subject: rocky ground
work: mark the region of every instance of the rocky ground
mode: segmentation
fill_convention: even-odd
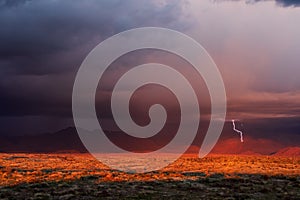
[[[257,156],[223,156],[219,155],[211,156],[201,159],[193,157],[183,157],[173,164],[159,171],[141,174],[127,173],[111,170],[89,155],[83,154],[0,154],[0,199],[300,199],[300,158]]]

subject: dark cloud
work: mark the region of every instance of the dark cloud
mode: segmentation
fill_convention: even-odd
[[[30,0],[0,0],[0,9],[2,8],[11,7],[15,7],[23,4],[27,2],[28,1]]]
[[[276,1],[279,5],[288,6],[292,6],[297,7],[295,6],[300,6],[300,1],[298,0],[276,0]]]
[[[52,116],[71,117],[71,100],[73,77],[75,75],[69,74],[65,74],[60,76],[49,75],[39,76],[26,76],[22,75],[16,76],[11,77],[8,81],[0,81],[1,100],[0,109],[0,116],[39,116],[43,115]]]
[[[274,118],[256,119],[248,120],[244,122],[243,128],[245,133],[254,138],[266,138],[271,139],[283,144],[288,145],[298,145],[299,143],[300,136],[300,132],[296,130],[300,130],[300,118],[298,117],[286,117],[284,118]]]
[[[181,11],[180,4],[174,3],[164,6],[159,6],[147,1],[141,1],[129,0],[131,1],[107,0],[97,1],[93,0],[85,1],[71,1],[68,0],[64,1],[3,1],[0,16],[1,31],[0,32],[0,58],[3,63],[1,67],[14,68],[16,73],[33,74],[45,74],[63,71],[67,69],[71,70],[78,66],[84,55],[99,42],[108,37],[118,32],[128,29],[141,26],[154,26],[160,25],[168,27],[175,27],[173,21],[177,21]]]
[[[143,0],[130,0],[126,1],[118,0],[90,0],[86,1],[72,0],[57,1],[37,0],[26,1],[0,0],[0,85],[1,101],[0,108],[1,124],[7,124],[0,128],[0,134],[11,130],[5,126],[15,127],[14,123],[7,123],[6,116],[12,119],[19,117],[38,116],[55,116],[60,120],[64,117],[69,119],[71,115],[71,103],[72,87],[76,72],[86,55],[99,43],[110,36],[122,31],[136,27],[151,26],[159,26],[182,30],[187,27],[188,23],[182,21],[182,5],[181,0],[167,1],[163,4],[158,2]]]
[[[300,6],[300,1],[298,0],[272,0],[275,1],[277,5],[286,7],[293,6],[291,7],[296,7]],[[270,0],[246,0],[246,3],[251,4],[258,2],[268,1]],[[227,0],[214,0],[217,1],[229,1]],[[230,0],[233,1],[241,1],[239,0]]]
[[[275,0],[278,5],[288,7],[286,6],[291,6],[295,7],[300,6],[300,1],[298,0]],[[261,1],[267,1],[265,0],[255,0],[256,2]]]

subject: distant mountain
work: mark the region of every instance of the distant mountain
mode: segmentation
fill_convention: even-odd
[[[275,141],[269,139],[257,138],[252,138],[248,136],[244,138],[244,142],[242,142],[238,139],[237,138],[233,138],[221,140],[219,140],[215,146],[212,151],[212,153],[219,154],[232,154],[257,155],[261,154],[264,155],[268,155],[272,154],[280,149],[284,147],[285,146]]]
[[[239,154],[244,155],[257,155],[258,156],[263,154],[255,152],[253,151],[246,151]]]
[[[0,152],[15,153],[78,153],[83,153],[87,152],[77,133],[76,128],[70,127],[54,133],[49,133],[36,135],[16,136],[8,136],[0,137]],[[111,137],[116,143],[123,144],[123,147],[129,149],[133,147],[142,151],[148,151],[153,148],[159,148],[159,143],[160,141],[154,140],[143,143],[137,140],[132,142],[127,140],[129,139],[119,132],[114,132],[110,131]],[[96,133],[94,132],[86,132],[89,133]]]
[[[30,153],[34,152],[39,153],[64,152],[87,152],[85,148],[81,142],[75,128],[73,126],[68,128],[64,129],[54,133],[41,134],[37,135],[15,136],[8,136],[0,138],[0,152],[6,152],[13,153],[21,152]]]
[[[275,153],[274,156],[286,156],[290,157],[295,156],[297,157],[300,156],[300,147],[288,147],[284,148]]]
[[[0,137],[0,152],[13,153],[63,153],[83,153],[87,152],[77,133],[76,128],[70,127],[54,133],[49,133],[36,135],[16,136],[4,136]],[[219,140],[211,152],[213,154],[228,154],[251,155],[263,155],[286,156],[300,156],[300,147],[287,147],[280,143],[270,139],[254,138],[245,136],[243,144],[238,138],[224,138]],[[125,140],[116,132],[114,132],[113,136],[117,142],[141,148],[147,149],[147,146],[139,142],[135,142],[131,143]],[[185,152],[188,154],[198,154],[199,150],[199,146],[193,145]],[[153,142],[147,143],[149,148],[157,146],[157,141],[151,141]]]

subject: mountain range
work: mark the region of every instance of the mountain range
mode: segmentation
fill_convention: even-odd
[[[86,153],[87,151],[80,139],[77,133],[76,128],[72,127],[67,128],[53,133],[48,133],[35,135],[17,136],[0,136],[0,152],[5,153]],[[244,138],[244,142],[240,142],[239,138],[228,138],[220,139],[217,143],[213,149],[211,153],[218,154],[227,154],[260,155],[290,156],[300,156],[300,147],[286,146],[276,141],[270,139],[258,138],[252,138],[248,136]],[[187,153],[197,153],[200,148],[196,146],[192,146],[188,149]]]

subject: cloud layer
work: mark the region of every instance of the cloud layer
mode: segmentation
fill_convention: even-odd
[[[151,26],[160,26],[181,31],[189,35],[202,44],[208,51],[218,66],[223,76],[228,96],[228,119],[235,118],[240,118],[245,121],[249,121],[249,132],[257,137],[261,134],[269,138],[274,131],[279,136],[279,130],[292,134],[297,133],[298,128],[295,124],[300,116],[300,102],[299,55],[300,50],[299,1],[284,0],[268,1],[222,1],[218,3],[209,0],[205,1],[130,0],[126,1],[117,0],[59,1],[34,0],[14,1],[0,0],[0,91],[1,95],[0,114],[1,127],[0,134],[17,134],[43,132],[63,128],[72,124],[71,111],[71,98],[73,82],[76,72],[85,56],[99,43],[105,39],[119,32],[136,27]],[[166,60],[171,64],[179,64],[178,68],[184,69],[184,63],[169,56],[160,57],[153,52],[148,55],[140,58],[128,56],[119,66],[140,62],[158,60],[162,61]],[[277,120],[282,120],[286,126],[279,125]],[[263,121],[263,125],[259,123],[259,119]],[[258,133],[253,130],[259,129]]]

